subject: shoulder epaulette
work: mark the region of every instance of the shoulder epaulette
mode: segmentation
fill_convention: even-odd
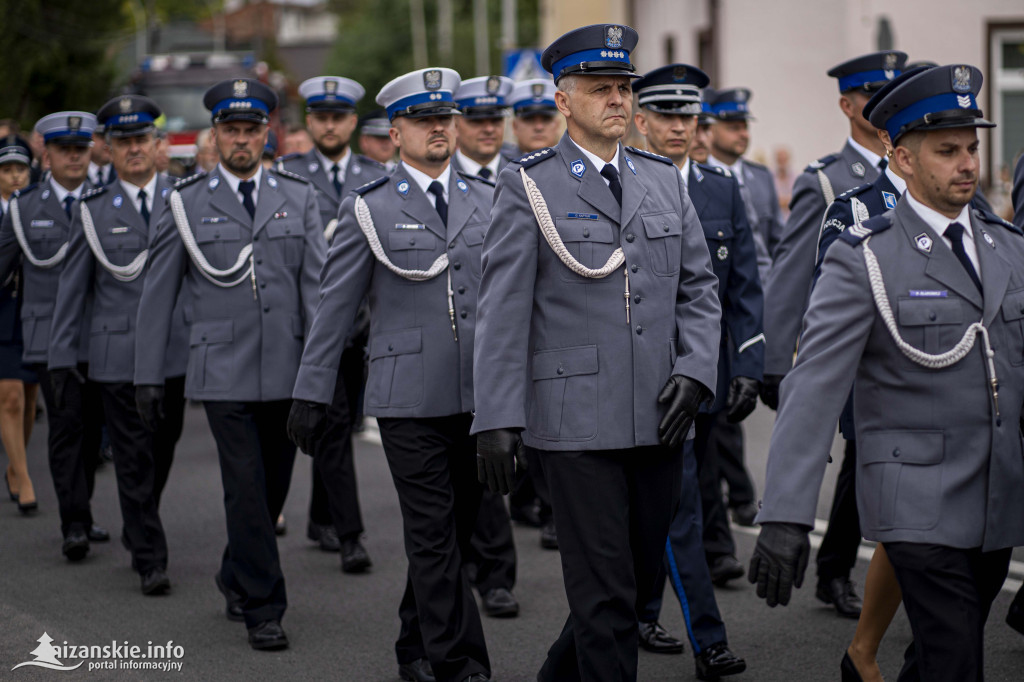
[[[834,153],[820,158],[815,161],[810,163],[804,170],[804,172],[815,172],[826,167],[840,158],[840,155]]]
[[[835,199],[837,201],[841,200],[848,201],[853,197],[864,192],[872,186],[870,182],[865,184],[859,185],[848,190],[837,196]]]
[[[890,228],[892,224],[891,218],[888,215],[884,214],[872,218],[860,224],[849,227],[840,234],[839,239],[853,246],[861,243],[864,239],[873,234],[881,232]]]
[[[276,175],[296,181],[305,184],[310,184],[310,181],[306,178],[300,175],[284,169],[283,168],[279,168],[274,171]]]
[[[386,169],[386,165],[379,162],[366,156],[361,154],[357,154],[356,157],[360,162],[360,163],[381,169]]]
[[[208,174],[205,170],[179,180],[174,185],[174,189],[179,190],[197,182]]]
[[[723,176],[729,178],[733,177],[732,171],[724,167],[698,162],[692,162],[703,171]]]
[[[492,180],[483,178],[478,175],[468,173],[460,170],[461,171],[457,171],[458,175],[466,179],[480,182],[485,184],[491,187],[495,187],[495,182]]]
[[[522,156],[515,160],[514,162],[519,164],[524,168],[528,168],[533,166],[547,158],[552,158],[555,156],[553,148],[548,147],[548,148],[541,149]]]
[[[303,155],[297,151],[277,157],[274,161],[275,165],[298,158]]]
[[[16,190],[13,195],[16,197],[24,195],[33,191],[38,187],[39,183],[33,183],[19,190]]]
[[[81,196],[81,201],[87,201],[106,192],[109,186],[110,185],[103,185],[105,186],[96,187],[90,190]]]
[[[385,183],[389,180],[389,176],[385,175],[377,178],[353,190],[357,195],[363,195],[368,192],[368,191]]]
[[[991,223],[997,224],[1018,234],[1024,234],[1024,229],[1008,221],[989,211],[977,208],[974,208],[973,211],[976,216],[985,220]]]
[[[743,159],[743,165],[752,168],[752,169],[765,171],[771,173],[771,170],[765,165],[755,161],[750,160],[745,157]]]
[[[655,153],[629,146],[625,146],[624,149],[632,153],[671,165],[674,165],[671,159],[661,155],[655,154]]]

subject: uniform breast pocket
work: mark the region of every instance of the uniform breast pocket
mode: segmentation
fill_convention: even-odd
[[[598,434],[598,346],[590,345],[534,352],[532,367],[532,396],[528,418],[529,433],[541,438],[575,441],[591,440]]]
[[[951,350],[963,336],[965,315],[962,301],[956,297],[938,298],[923,298],[899,297],[897,307],[897,320],[900,333],[904,340],[916,348],[930,354],[940,354]],[[909,363],[910,368],[921,371],[929,371],[925,368],[915,363]]]
[[[95,315],[92,320],[90,329],[89,360],[90,364],[98,372],[107,372],[122,368],[127,371],[131,369],[133,363],[134,351],[133,337],[129,334],[130,328],[128,315]]]
[[[144,247],[143,240],[138,233],[126,227],[119,227],[112,230],[102,238],[102,245],[110,260],[116,265],[127,265]]]
[[[67,239],[65,232],[61,227],[55,225],[47,227],[30,227],[26,234],[26,238],[36,257],[44,259],[52,256]]]
[[[857,487],[866,518],[861,519],[865,527],[880,531],[897,529],[926,530],[932,528],[938,523],[942,507],[943,487],[944,435],[942,431],[894,431],[865,432],[857,443],[858,474]]]
[[[265,228],[270,244],[269,253],[276,264],[288,266],[296,265],[301,262],[304,239],[304,233],[301,223],[296,220],[271,220]]]
[[[203,224],[196,226],[195,234],[198,245],[205,257],[214,268],[225,269],[232,265],[237,257],[242,247],[241,241],[242,237],[241,228],[238,224],[222,223],[220,224]]]
[[[570,255],[586,267],[596,269],[603,267],[616,248],[615,237],[617,230],[609,223],[604,221],[567,218],[558,218],[556,222],[557,231]],[[561,278],[565,281],[575,282],[586,281],[584,277],[577,275],[566,266],[560,272]]]
[[[710,255],[713,268],[720,280],[724,279],[728,272],[731,261],[734,232],[734,228],[731,222],[727,220],[709,220],[701,222]]]
[[[434,252],[438,250],[438,239],[431,231],[410,229],[408,230],[392,230],[388,235],[389,257],[396,266],[403,269],[424,270],[428,269],[438,255]]]
[[[673,211],[641,215],[647,239],[652,269],[657,275],[664,276],[676,275],[679,271],[680,265],[680,254],[682,239],[682,224],[678,215]]]
[[[370,362],[366,390],[367,406],[383,408],[403,408],[414,407],[422,403],[424,388],[421,328],[415,328],[398,331],[378,333],[371,340],[369,358]]]
[[[190,356],[187,381],[188,385],[204,391],[226,391],[231,388],[234,376],[234,355],[232,347],[233,335],[233,320],[229,319],[195,321],[190,330]]]
[[[488,223],[476,223],[464,227],[460,234],[465,243],[468,248],[471,270],[474,276],[480,277],[481,272],[481,267],[482,245]]]
[[[1002,318],[1005,326],[1006,346],[1006,355],[1012,365],[1018,366],[1024,363],[1024,289],[1008,292],[1004,297],[1001,309]]]

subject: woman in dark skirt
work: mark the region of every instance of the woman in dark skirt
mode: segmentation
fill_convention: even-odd
[[[0,435],[8,460],[5,476],[9,497],[18,503],[19,511],[26,514],[36,510],[37,506],[36,496],[27,466],[26,451],[35,417],[38,380],[35,373],[22,365],[23,346],[20,313],[20,270],[15,272],[0,286]],[[0,140],[0,209],[5,216],[12,193],[28,184],[32,154],[26,141],[15,135],[9,135]]]

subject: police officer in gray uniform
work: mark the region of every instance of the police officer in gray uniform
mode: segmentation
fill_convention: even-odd
[[[77,357],[79,381],[67,375],[57,377],[55,383],[47,370],[48,352],[59,278],[68,250],[68,240],[74,204],[90,187],[86,179],[92,135],[97,120],[92,114],[79,111],[65,111],[44,116],[34,127],[44,140],[45,158],[49,161],[50,173],[40,184],[27,187],[12,197],[0,228],[0,279],[5,279],[23,258],[24,295],[21,311],[24,345],[24,362],[36,370],[44,397],[48,427],[48,454],[51,473],[59,505],[63,538],[62,552],[71,561],[81,560],[89,552],[89,542],[110,539],[105,530],[93,524],[90,503],[99,451],[103,418],[101,403],[95,383],[87,380],[88,340],[80,344]]]
[[[982,73],[970,65],[951,65],[927,70],[895,87],[874,109],[870,123],[886,130],[895,146],[893,160],[908,184],[894,210],[845,230],[828,252],[811,298],[797,362],[785,381],[769,456],[765,494],[758,520],[762,525],[749,575],[770,606],[788,603],[793,585],[800,587],[809,553],[808,537],[835,423],[855,379],[854,408],[857,441],[857,499],[864,536],[883,543],[899,582],[914,638],[906,653],[900,681],[982,679],[984,623],[1006,575],[1012,547],[1024,544],[1024,456],[1019,423],[1024,395],[1024,276],[1017,264],[1024,260],[1024,232],[990,213],[969,208],[979,176],[977,127],[991,127],[976,104]]]
[[[356,574],[370,567],[372,561],[359,539],[363,529],[352,447],[352,427],[360,391],[363,385],[367,322],[364,310],[357,328],[345,342],[335,392],[331,405],[329,426],[312,454],[314,459],[307,538],[318,542],[325,551],[340,551],[343,571]],[[315,186],[326,236],[330,240],[335,229],[340,201],[350,190],[386,174],[385,166],[369,158],[352,152],[349,145],[356,121],[355,106],[365,93],[363,87],[351,79],[329,76],[323,76],[305,80],[299,87],[299,92],[306,100],[307,126],[315,145],[308,153],[287,156],[278,160],[278,168],[306,177]]]
[[[161,594],[171,589],[167,574],[167,546],[158,510],[160,496],[170,470],[174,446],[182,427],[187,334],[181,302],[175,312],[174,330],[167,352],[165,403],[168,415],[157,434],[147,431],[136,409],[133,380],[137,309],[144,282],[148,256],[147,247],[172,185],[156,172],[155,120],[163,113],[153,101],[141,96],[128,95],[111,99],[96,115],[104,127],[104,144],[109,146],[117,180],[86,193],[75,211],[65,266],[60,278],[49,351],[49,372],[62,384],[75,379],[79,347],[83,338],[89,338],[88,378],[98,384],[113,452],[124,528],[121,540],[131,552],[133,568],[141,575],[143,594]]]
[[[714,397],[720,329],[717,284],[702,230],[679,173],[669,159],[619,144],[629,125],[632,106],[630,79],[637,75],[628,55],[637,43],[637,32],[622,25],[596,25],[575,29],[545,49],[541,62],[556,78],[556,101],[568,124],[559,145],[524,156],[501,172],[484,246],[474,370],[477,401],[473,432],[478,434],[479,476],[494,490],[509,491],[516,452],[526,446],[539,449],[554,509],[570,614],[539,675],[539,680],[635,680],[637,672],[637,597],[648,595],[664,555],[669,524],[680,497],[683,442],[702,403]]]
[[[391,133],[402,159],[392,174],[359,188],[343,200],[337,232],[321,278],[321,295],[294,389],[295,404],[289,419],[289,434],[305,452],[319,437],[337,377],[338,349],[354,320],[362,297],[368,294],[370,307],[369,368],[365,400],[366,414],[377,417],[383,445],[399,497],[410,570],[399,613],[403,625],[396,646],[400,677],[407,680],[479,681],[489,679],[490,665],[477,606],[463,571],[463,560],[480,506],[481,488],[475,478],[475,439],[469,434],[474,402],[472,362],[481,248],[491,206],[493,186],[477,176],[456,171],[449,161],[455,142],[457,73],[450,69],[428,68],[400,76],[384,86],[376,98],[392,119]]]
[[[216,582],[228,602],[228,618],[245,621],[254,649],[280,649],[289,644],[280,622],[286,608],[286,595],[273,526],[288,491],[295,451],[286,434],[287,413],[305,335],[317,300],[318,279],[326,248],[314,188],[305,180],[286,171],[266,171],[260,163],[270,111],[278,104],[274,91],[256,80],[240,79],[216,84],[205,93],[204,104],[212,113],[213,137],[221,162],[212,172],[181,181],[170,194],[149,251],[149,267],[139,307],[135,353],[136,400],[143,420],[152,428],[160,419],[166,350],[173,326],[173,312],[179,290],[186,285],[193,309],[185,396],[202,401],[217,445],[224,486],[228,541]]]
[[[872,94],[900,74],[907,58],[904,52],[884,51],[855,58],[832,68],[827,74],[839,80],[840,107],[850,121],[850,135],[841,152],[821,158],[807,167],[794,184],[791,212],[765,288],[765,327],[767,342],[763,399],[770,408],[778,407],[778,385],[791,366],[812,283],[818,244],[826,209],[833,199],[856,186],[873,181],[885,166],[884,149],[873,127],[861,114]],[[825,603],[832,604],[840,616],[858,618],[862,603],[849,578],[861,535],[851,483],[845,483],[850,477],[843,477],[834,497],[827,530],[818,554],[816,597]],[[849,451],[844,459],[854,457]]]

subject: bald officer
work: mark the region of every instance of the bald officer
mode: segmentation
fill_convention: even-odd
[[[364,356],[366,341],[366,320],[363,314],[359,327],[345,341],[339,368],[340,376],[331,405],[329,426],[313,452],[313,473],[307,538],[319,543],[321,549],[341,553],[342,571],[358,574],[371,566],[370,557],[360,541],[363,528],[352,449],[352,426],[364,375]],[[316,189],[321,216],[328,240],[332,239],[341,200],[352,189],[386,174],[386,169],[382,164],[351,151],[350,143],[357,119],[354,108],[366,93],[360,84],[350,79],[332,76],[320,76],[303,81],[298,90],[306,101],[306,124],[315,146],[307,153],[281,157],[277,166],[308,179]]]
[[[557,146],[526,155],[501,172],[485,241],[474,369],[480,478],[494,490],[509,490],[516,453],[523,445],[539,449],[550,488],[570,614],[539,675],[539,680],[635,680],[637,668],[637,596],[648,594],[664,553],[669,524],[679,499],[683,442],[702,403],[714,397],[721,308],[702,229],[677,169],[669,159],[619,144],[630,123],[634,69],[629,56],[639,37],[631,27],[609,24],[579,28],[558,39],[543,52],[543,65],[556,77],[556,102],[569,127]]]
[[[812,295],[797,363],[785,381],[769,456],[764,504],[757,519],[762,525],[749,576],[769,605],[788,603],[793,585],[800,587],[809,552],[808,537],[835,423],[855,378],[854,411],[857,436],[857,494],[862,528],[867,538],[883,542],[901,589],[913,636],[899,680],[982,680],[984,625],[992,602],[1006,577],[1012,547],[1024,543],[1023,459],[1019,420],[1024,399],[1024,335],[1020,323],[1024,302],[1024,278],[1015,264],[1024,259],[1024,233],[1010,223],[969,207],[979,176],[977,127],[990,127],[976,101],[983,77],[976,67],[958,64],[929,69],[895,87],[874,109],[870,123],[888,132],[907,190],[890,212],[844,231],[828,252]]]
[[[319,437],[336,379],[338,346],[353,323],[361,299],[368,295],[370,307],[369,368],[365,401],[366,414],[377,417],[383,445],[399,497],[409,569],[405,592],[399,610],[402,626],[396,648],[400,677],[411,681],[479,682],[490,678],[490,665],[478,610],[462,568],[480,505],[481,489],[475,478],[475,440],[470,434],[474,397],[472,363],[480,253],[494,188],[476,175],[456,171],[450,161],[455,142],[455,94],[461,79],[452,69],[428,68],[400,76],[384,86],[376,98],[391,118],[391,134],[402,160],[390,176],[365,185],[343,200],[337,233],[321,278],[320,300],[294,389],[295,404],[289,419],[289,433],[304,451]]]
[[[221,162],[213,171],[181,181],[171,193],[150,248],[150,266],[139,306],[135,352],[136,401],[143,420],[153,429],[162,417],[164,365],[176,298],[182,286],[187,287],[193,309],[185,396],[202,401],[217,445],[223,483],[228,540],[215,582],[227,601],[228,618],[245,621],[250,645],[257,650],[285,648],[289,643],[280,622],[286,608],[286,595],[273,526],[283,504],[291,475],[295,449],[285,431],[290,398],[306,332],[317,300],[318,277],[326,249],[314,189],[307,181],[286,171],[266,171],[260,163],[270,113],[278,103],[274,91],[256,80],[242,79],[218,82],[204,94],[204,105],[212,112],[213,138]]]

